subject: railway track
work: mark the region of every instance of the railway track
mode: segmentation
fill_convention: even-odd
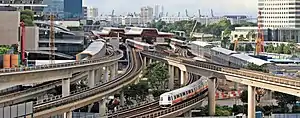
[[[44,94],[48,91],[55,88],[56,85],[57,87],[61,86],[61,81],[59,80],[56,81],[48,82],[43,83],[33,87],[22,91],[15,92],[1,96],[0,97],[0,106],[7,106],[21,102],[35,98],[36,96],[40,94]],[[79,80],[87,77],[87,73],[83,72],[75,74],[74,75],[71,79],[71,83],[74,83]],[[103,59],[111,57],[115,55],[115,52],[111,51],[113,50],[108,50],[108,55],[104,57],[98,59]]]
[[[117,110],[117,112],[107,114],[108,118],[130,118],[137,117],[141,115],[148,114],[154,112],[155,112],[161,109],[159,106],[159,101],[157,100],[158,98],[157,99],[151,102],[144,103],[133,107],[131,108],[121,108]],[[190,84],[199,79],[200,78],[197,78],[191,74],[186,85]]]
[[[111,81],[102,84],[93,88],[88,89],[77,92],[74,93],[69,96],[65,97],[61,97],[50,101],[42,102],[44,103],[35,104],[34,108],[34,112],[37,113],[33,116],[37,117],[40,117],[49,116],[49,114],[58,113],[62,113],[67,112],[66,110],[72,109],[76,109],[87,105],[98,101],[100,96],[100,98],[101,98],[107,94],[108,94],[122,88],[125,85],[132,83],[141,71],[142,67],[142,63],[141,56],[139,53],[134,52],[134,50],[130,51],[130,52],[133,56],[130,57],[131,64],[129,66],[128,70],[122,75]],[[54,107],[56,107],[54,112],[50,109]]]

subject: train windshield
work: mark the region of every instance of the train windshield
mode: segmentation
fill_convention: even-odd
[[[149,46],[149,49],[154,49],[154,47],[153,46]]]

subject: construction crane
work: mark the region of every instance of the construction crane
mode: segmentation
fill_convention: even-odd
[[[55,62],[54,63],[55,57],[54,52],[55,54],[55,48],[54,50],[55,46],[55,41],[54,26],[54,16],[51,12],[50,17],[50,29],[49,40],[50,54],[49,56],[50,64],[54,64]]]
[[[264,51],[264,46],[263,48],[264,40],[264,35],[262,29],[261,31],[262,24],[260,23],[261,21],[261,11],[259,11],[258,14],[258,23],[257,21],[258,29],[257,33],[258,31],[258,33],[256,41],[255,55],[259,55],[259,53]]]

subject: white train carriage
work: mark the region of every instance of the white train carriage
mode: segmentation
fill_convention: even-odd
[[[130,46],[134,47],[141,50],[151,51],[155,51],[155,46],[147,43],[137,41],[130,39],[126,39],[126,43]]]
[[[207,79],[203,77],[200,77],[202,78],[193,83],[189,85],[172,91],[164,93],[165,94],[160,95],[160,97],[159,104],[161,108],[167,108],[176,104],[180,103],[185,100],[189,99],[197,95],[198,95],[207,90],[208,86]]]
[[[171,38],[170,41],[171,44],[176,46],[185,47],[187,46],[187,42],[186,41],[178,40],[180,39]]]

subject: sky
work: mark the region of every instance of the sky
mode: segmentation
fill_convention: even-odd
[[[198,15],[198,9],[202,10],[201,11],[201,14],[206,15],[210,15],[210,9],[213,9],[215,15],[223,15],[227,14],[233,15],[238,14],[243,15],[247,15],[256,16],[257,14],[257,1],[259,0],[83,0],[83,5],[87,6],[96,7],[99,9],[99,15],[102,14],[111,14],[111,12],[114,8],[116,15],[125,14],[129,12],[135,12],[139,13],[141,7],[145,6],[149,6],[154,8],[155,5],[163,5],[165,13],[168,12],[169,16],[172,15],[177,15],[178,12],[181,12],[181,16],[185,14],[185,9],[187,9],[190,16],[191,15]]]

